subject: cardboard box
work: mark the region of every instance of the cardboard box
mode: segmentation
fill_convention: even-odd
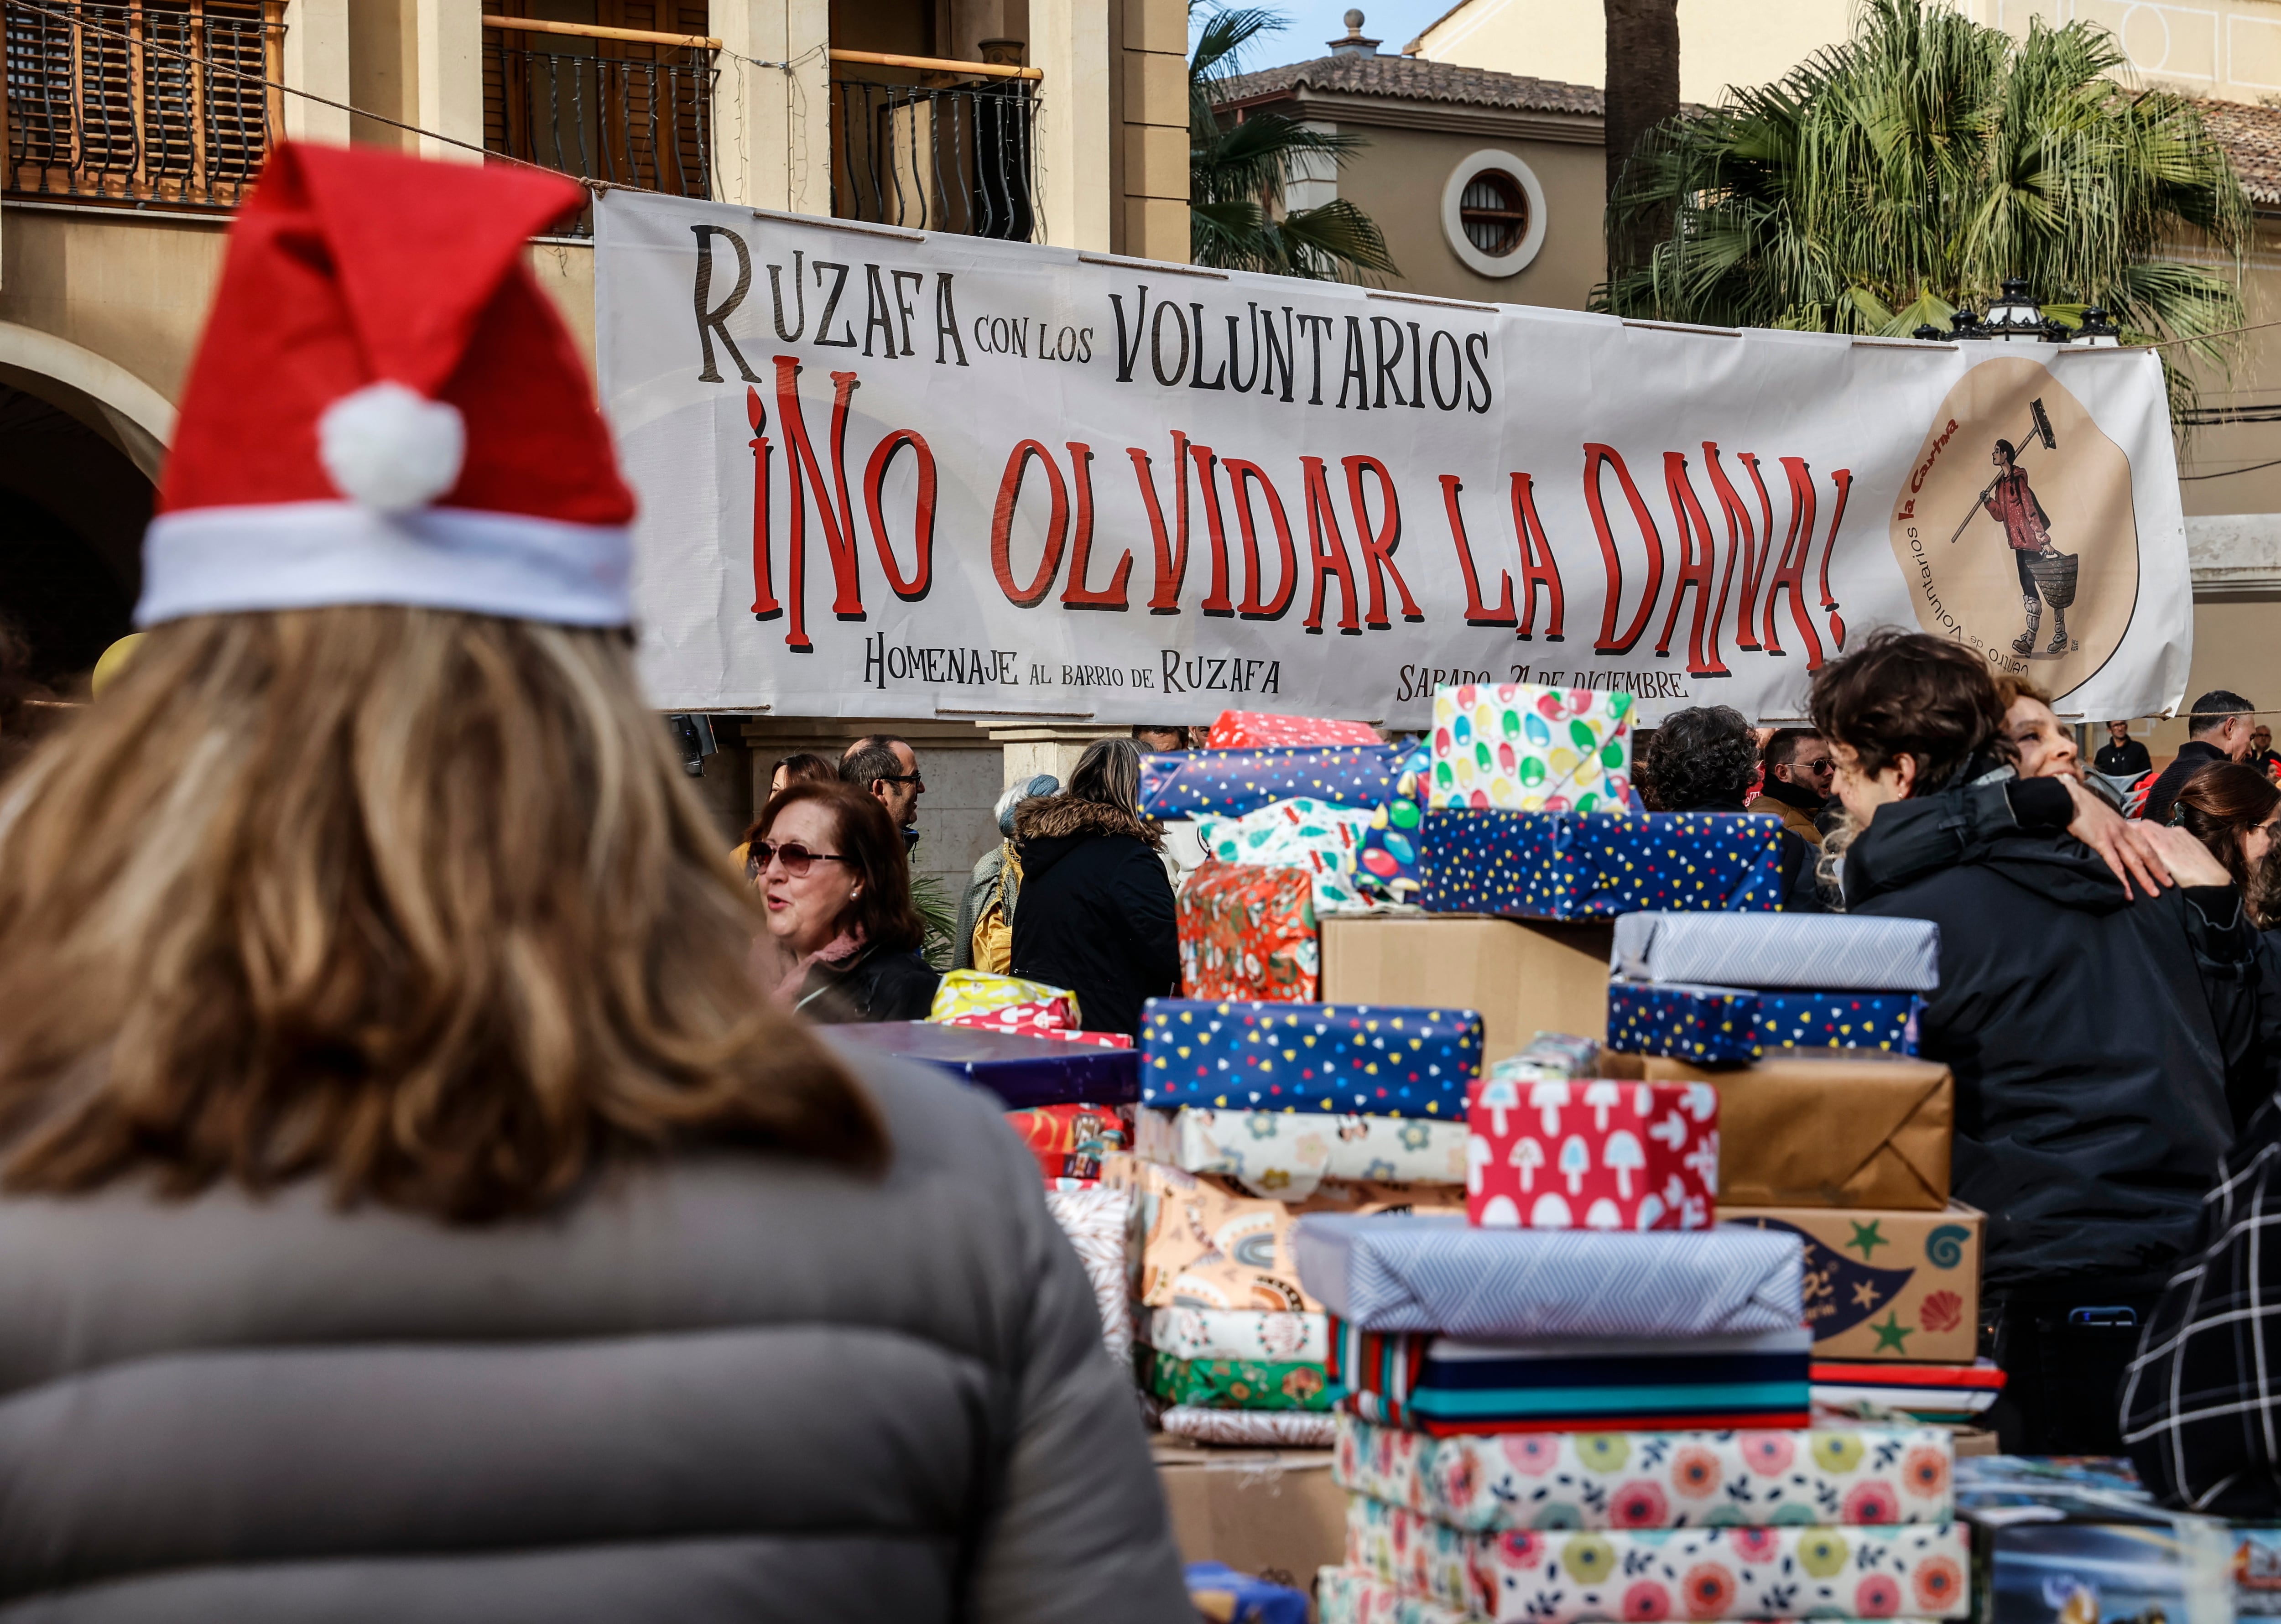
[[[1248,1450],[1197,1445],[1168,1437],[1154,1440],[1154,1453],[1175,1538],[1185,1562],[1219,1561],[1245,1573],[1304,1589],[1319,1566],[1338,1565],[1345,1552],[1346,1493],[1333,1481],[1329,1449]]]
[[[1720,1199],[1738,1207],[1879,1208],[1938,1212],[1949,1200],[1954,1110],[1954,1085],[1947,1069],[1932,1062],[1904,1058],[1771,1057],[1741,1068],[1706,1069],[1673,1057],[1609,1055],[1602,1056],[1601,1071],[1617,1079],[1713,1084],[1720,1093]]]
[[[1976,1355],[1980,1271],[1985,1218],[1976,1210],[1952,1201],[1941,1211],[1858,1209],[1719,1207],[1720,1220],[1796,1233],[1805,1242],[1805,1302],[1806,1324],[1814,1330],[1816,1359],[1968,1364]]]
[[[1518,1052],[1542,1029],[1597,1037],[1606,1029],[1612,920],[1542,921],[1465,915],[1376,916],[1326,917],[1321,931],[1321,998],[1329,1002],[1462,1007],[1480,1010],[1485,1025],[1484,1062],[1492,1063]]]

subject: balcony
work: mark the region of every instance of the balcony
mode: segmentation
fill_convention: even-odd
[[[282,93],[268,87],[281,80],[284,0],[0,0],[5,56],[5,191],[10,197],[58,199],[102,205],[205,211],[233,209],[249,190],[282,122]]]
[[[1037,150],[1038,71],[1010,66],[833,50],[831,54],[832,213],[838,218],[1016,241],[1033,241],[1040,233]]]
[[[705,37],[486,15],[483,21],[485,150],[591,181],[700,199],[714,196],[712,151],[717,43]],[[592,234],[591,207],[562,228],[574,236]]]

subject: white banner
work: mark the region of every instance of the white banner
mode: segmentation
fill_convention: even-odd
[[[644,669],[659,707],[789,715],[1203,723],[1229,707],[1423,726],[1437,683],[1529,681],[1634,692],[1647,721],[1689,703],[1727,703],[1767,720],[1802,715],[1808,673],[1876,625],[1952,636],[2093,720],[2174,708],[2190,663],[2191,585],[2161,375],[2152,353],[1679,329],[1557,311],[1453,302],[610,192],[597,208],[598,349],[603,399],[641,503],[637,570]]]

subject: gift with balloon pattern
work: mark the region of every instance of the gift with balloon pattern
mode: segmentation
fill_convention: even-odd
[[[1174,819],[1241,816],[1280,800],[1303,798],[1367,812],[1390,799],[1403,752],[1396,746],[1373,744],[1241,750],[1212,750],[1144,754],[1140,790],[1140,811],[1148,818]]]
[[[1608,1047],[1619,1052],[1674,1056],[1698,1063],[1756,1061],[1771,1050],[1869,1049],[1905,1056],[1916,1055],[1921,998],[1908,993],[1770,991],[1620,981],[1609,985]]]
[[[1205,749],[1218,750],[1335,746],[1377,746],[1380,741],[1377,730],[1366,723],[1287,715],[1229,710],[1224,710],[1211,725],[1205,740]]]
[[[1302,870],[1254,867],[1208,858],[1193,871],[1176,898],[1176,918],[1184,991],[1192,998],[1302,1002],[1313,1001],[1318,989],[1319,947],[1312,875]]]
[[[1581,1624],[1589,1620],[1738,1620],[1875,1618],[1962,1619],[1969,1614],[1969,1537],[1961,1524],[1893,1524],[1867,1527],[1731,1527],[1584,1531],[1467,1532],[1361,1495],[1349,1505],[1347,1565],[1489,1624]]]
[[[1468,1102],[1467,1210],[1470,1222],[1482,1227],[1584,1228],[1634,1231],[1707,1228],[1713,1220],[1719,1148],[1717,1093],[1709,1084],[1569,1080],[1542,1076],[1534,1066],[1501,1065],[1473,1087]]]
[[[1417,899],[1427,910],[1557,919],[1617,916],[1639,911],[1773,911],[1783,895],[1780,819],[1770,816],[1702,813],[1584,816],[1570,813],[1450,809],[1426,815],[1421,841],[1424,888]]]
[[[1388,1005],[1212,1001],[1152,999],[1144,1007],[1141,1039],[1144,1102],[1167,1109],[1191,1105],[1268,1111],[1349,1113],[1463,1120],[1467,1087],[1480,1072],[1483,1040],[1482,1017],[1474,1010]]]
[[[1199,818],[1197,836],[1209,859],[1242,866],[1303,870],[1310,875],[1317,916],[1368,907],[1357,886],[1357,861],[1362,837],[1375,814],[1303,798],[1278,802],[1237,818]]]
[[[1729,1526],[1941,1524],[1954,1519],[1952,1434],[1945,1427],[1904,1424],[1793,1430],[1549,1432],[1437,1436],[1341,1416],[1333,1464],[1334,1479],[1343,1487],[1467,1531],[1663,1528]]]
[[[1626,692],[1567,689],[1520,684],[1438,688],[1434,700],[1429,808],[1466,808],[1584,812],[1624,810],[1628,803],[1633,696]]]
[[[926,1020],[945,1025],[955,1017],[1019,1009],[1028,1012],[1028,1026],[1052,1026],[1071,1031],[1080,1029],[1079,1000],[1073,992],[1043,983],[978,970],[968,969],[949,971],[941,977]]]
[[[1394,796],[1374,810],[1362,833],[1357,859],[1357,884],[1367,894],[1396,902],[1413,902],[1423,887],[1420,846],[1431,760],[1430,741],[1420,741],[1400,765]]]

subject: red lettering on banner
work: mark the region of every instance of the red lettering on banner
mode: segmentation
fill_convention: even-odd
[[[1184,581],[1189,549],[1189,507],[1187,473],[1187,441],[1183,430],[1173,429],[1172,470],[1175,477],[1175,540],[1169,545],[1162,507],[1155,486],[1149,457],[1140,448],[1128,448],[1150,524],[1155,551],[1155,587],[1148,607],[1153,615],[1179,613],[1179,597]]]
[[[779,415],[786,452],[790,499],[788,555],[789,647],[804,653],[812,646],[806,630],[804,591],[807,493],[812,490],[835,582],[834,615],[841,620],[863,620],[855,537],[844,471],[844,434],[848,399],[857,383],[853,372],[831,374],[835,387],[831,452],[839,505],[837,514],[805,424],[798,391],[800,365],[794,357],[775,356]]]
[[[1334,576],[1340,584],[1343,609],[1338,626],[1342,635],[1362,635],[1357,617],[1357,598],[1352,568],[1349,561],[1326,482],[1324,460],[1318,457],[1303,457],[1312,576],[1310,608],[1303,623],[1306,632],[1319,635],[1327,580]]]
[[[1564,640],[1565,597],[1555,556],[1534,506],[1532,476],[1523,471],[1512,474],[1512,505],[1522,568],[1520,616],[1516,634],[1518,639],[1531,639],[1537,591],[1548,593],[1548,612],[1545,636],[1547,642]]]
[[[1060,601],[1070,608],[1127,610],[1126,586],[1133,563],[1132,552],[1125,550],[1113,571],[1110,584],[1097,592],[1087,586],[1086,580],[1094,530],[1094,507],[1090,468],[1093,453],[1088,444],[1068,441],[1067,447],[1072,457],[1072,473],[1076,489],[1076,522],[1069,581]]]
[[[1825,544],[1819,583],[1822,607],[1827,615],[1834,645],[1842,651],[1844,641],[1844,622],[1836,612],[1839,606],[1830,592],[1829,576],[1830,557],[1850,492],[1851,469],[1841,468],[1831,475],[1836,490],[1835,507]]]
[[[1728,562],[1720,598],[1722,607],[1739,575],[1741,595],[1738,600],[1736,627],[1738,648],[1753,652],[1760,647],[1753,618],[1763,556],[1747,509],[1725,473],[1715,442],[1702,442],[1706,468],[1725,518],[1728,537]]]
[[[1254,462],[1232,459],[1226,461],[1245,553],[1246,571],[1245,595],[1238,611],[1242,619],[1279,620],[1287,610],[1295,590],[1298,572],[1294,539],[1286,511],[1268,476]],[[1265,495],[1269,517],[1276,536],[1280,568],[1277,594],[1272,600],[1262,601],[1259,595],[1264,581],[1249,489],[1255,480]]]
[[[1605,445],[1585,444],[1584,493],[1603,556],[1608,586],[1596,653],[1627,654],[1643,634],[1659,595],[1664,570],[1662,538],[1619,452]],[[1623,567],[1607,522],[1600,491],[1600,470],[1604,465],[1612,466],[1637,523],[1646,552],[1647,573],[1644,592],[1635,619],[1620,637],[1613,629],[1623,589]]]
[[[747,417],[754,437],[747,443],[754,456],[753,515],[751,533],[751,559],[756,594],[751,609],[756,620],[773,619],[784,612],[773,594],[769,558],[769,479],[772,460],[770,444],[764,433],[768,415],[756,390],[747,385]]]
[[[1395,483],[1384,462],[1372,456],[1357,455],[1342,459],[1353,517],[1367,576],[1367,596],[1364,623],[1372,630],[1389,630],[1382,576],[1391,577],[1406,621],[1415,623],[1424,620],[1393,560],[1401,535],[1399,500]],[[1375,475],[1380,483],[1384,510],[1382,520],[1374,527],[1370,520],[1361,479],[1365,470]]]
[[[930,589],[937,488],[937,466],[925,439],[914,429],[896,429],[879,441],[868,461],[864,476],[865,502],[875,545],[891,590],[904,601],[924,600]],[[893,552],[883,514],[883,489],[885,475],[896,454],[908,445],[916,458],[913,576],[903,577]]]
[[[1680,545],[1680,565],[1674,580],[1674,597],[1655,650],[1658,658],[1668,657],[1670,639],[1690,588],[1697,596],[1689,634],[1689,674],[1697,677],[1725,677],[1732,675],[1719,653],[1718,635],[1725,607],[1723,595],[1713,605],[1713,595],[1717,576],[1717,548],[1705,513],[1693,489],[1682,452],[1668,452],[1665,454],[1666,485]]]
[[[1027,439],[1019,443],[1009,454],[994,507],[992,529],[992,562],[994,575],[1007,599],[1017,607],[1034,607],[1048,594],[1058,568],[1068,534],[1068,496],[1063,477],[1048,448],[1040,441]],[[1043,464],[1049,484],[1051,507],[1043,553],[1036,575],[1025,589],[1014,581],[1010,555],[1010,530],[1028,461],[1033,457]]]
[[[1805,644],[1809,670],[1817,669],[1823,662],[1822,649],[1805,603],[1805,573],[1811,556],[1814,526],[1815,498],[1808,466],[1799,458],[1782,457],[1781,461],[1789,478],[1792,508],[1781,556],[1767,584],[1762,632],[1767,653],[1782,655],[1775,628],[1776,607],[1785,589],[1790,592],[1793,621]]]
[[[1228,596],[1229,576],[1227,549],[1224,521],[1214,470],[1216,459],[1211,448],[1193,443],[1189,448],[1199,476],[1212,560],[1209,593],[1199,607],[1205,616],[1233,617],[1237,610]]]
[[[1475,566],[1463,522],[1458,497],[1463,486],[1458,476],[1440,475],[1447,517],[1466,591],[1466,625],[1510,627],[1515,624],[1512,582],[1509,574],[1500,570],[1500,599],[1493,611],[1482,604]]]

